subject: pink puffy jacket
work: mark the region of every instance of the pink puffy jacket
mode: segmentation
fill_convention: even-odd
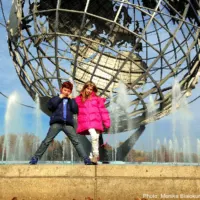
[[[77,132],[78,134],[87,135],[89,134],[88,129],[93,128],[101,132],[104,130],[104,126],[105,128],[109,128],[110,126],[110,117],[108,111],[104,105],[105,99],[98,96],[93,92],[92,95],[92,97],[83,102],[82,99],[81,95],[80,95],[74,99],[78,105],[79,112],[78,113],[78,121]]]

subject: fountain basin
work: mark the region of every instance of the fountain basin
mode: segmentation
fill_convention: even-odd
[[[59,165],[57,164],[52,165],[48,164],[30,165],[14,164],[16,165],[0,165],[0,200],[11,200],[16,196],[15,200],[26,200],[30,199],[39,200],[48,200],[52,199],[61,200],[104,200],[123,199],[130,200],[146,198],[147,199],[172,199],[176,198],[181,199],[192,199],[185,195],[195,195],[196,199],[200,199],[200,168],[197,166],[158,166],[150,165],[146,166],[142,165],[129,165],[125,164],[121,165],[110,165],[87,166],[80,164]]]

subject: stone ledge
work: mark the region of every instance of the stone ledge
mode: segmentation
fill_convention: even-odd
[[[95,173],[94,166],[78,165],[42,165],[38,164],[40,165],[0,165],[0,177],[26,177],[56,177],[94,177]]]
[[[126,177],[138,177],[143,178],[141,177],[148,178],[159,178],[163,177],[167,178],[200,178],[200,167],[198,166],[160,166],[162,165],[157,166],[133,165],[101,165],[97,166],[97,177],[99,177],[104,176],[102,177],[110,176],[117,177],[115,176]]]
[[[197,166],[157,166],[111,165],[86,166],[81,164],[75,165],[0,165],[0,200],[12,200],[16,196],[15,200],[96,200],[124,200],[140,200],[146,193],[150,198],[146,197],[142,199],[166,199],[171,200],[176,198],[169,198],[169,195],[176,195],[180,196],[182,194],[200,195],[200,168]],[[177,198],[185,200],[189,198]]]

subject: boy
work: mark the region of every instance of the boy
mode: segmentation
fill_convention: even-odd
[[[68,136],[75,148],[80,157],[84,158],[84,162],[87,166],[92,164],[90,160],[86,154],[83,148],[81,143],[79,142],[78,137],[75,131],[74,127],[73,118],[73,114],[77,114],[78,112],[78,107],[74,99],[71,99],[71,94],[73,87],[72,83],[68,81],[63,83],[61,88],[60,90],[61,94],[50,99],[48,103],[48,108],[52,113],[51,117],[50,118],[50,127],[46,137],[42,142],[40,146],[37,150],[34,155],[31,159],[29,163],[30,164],[37,164],[38,161],[42,156],[48,147],[49,145],[60,131],[62,131]]]

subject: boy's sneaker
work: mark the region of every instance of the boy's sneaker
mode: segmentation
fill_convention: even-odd
[[[85,158],[84,161],[85,165],[92,165],[92,163],[90,159],[91,158]]]
[[[38,160],[38,158],[36,157],[32,157],[29,163],[30,164],[32,165],[37,164]]]

